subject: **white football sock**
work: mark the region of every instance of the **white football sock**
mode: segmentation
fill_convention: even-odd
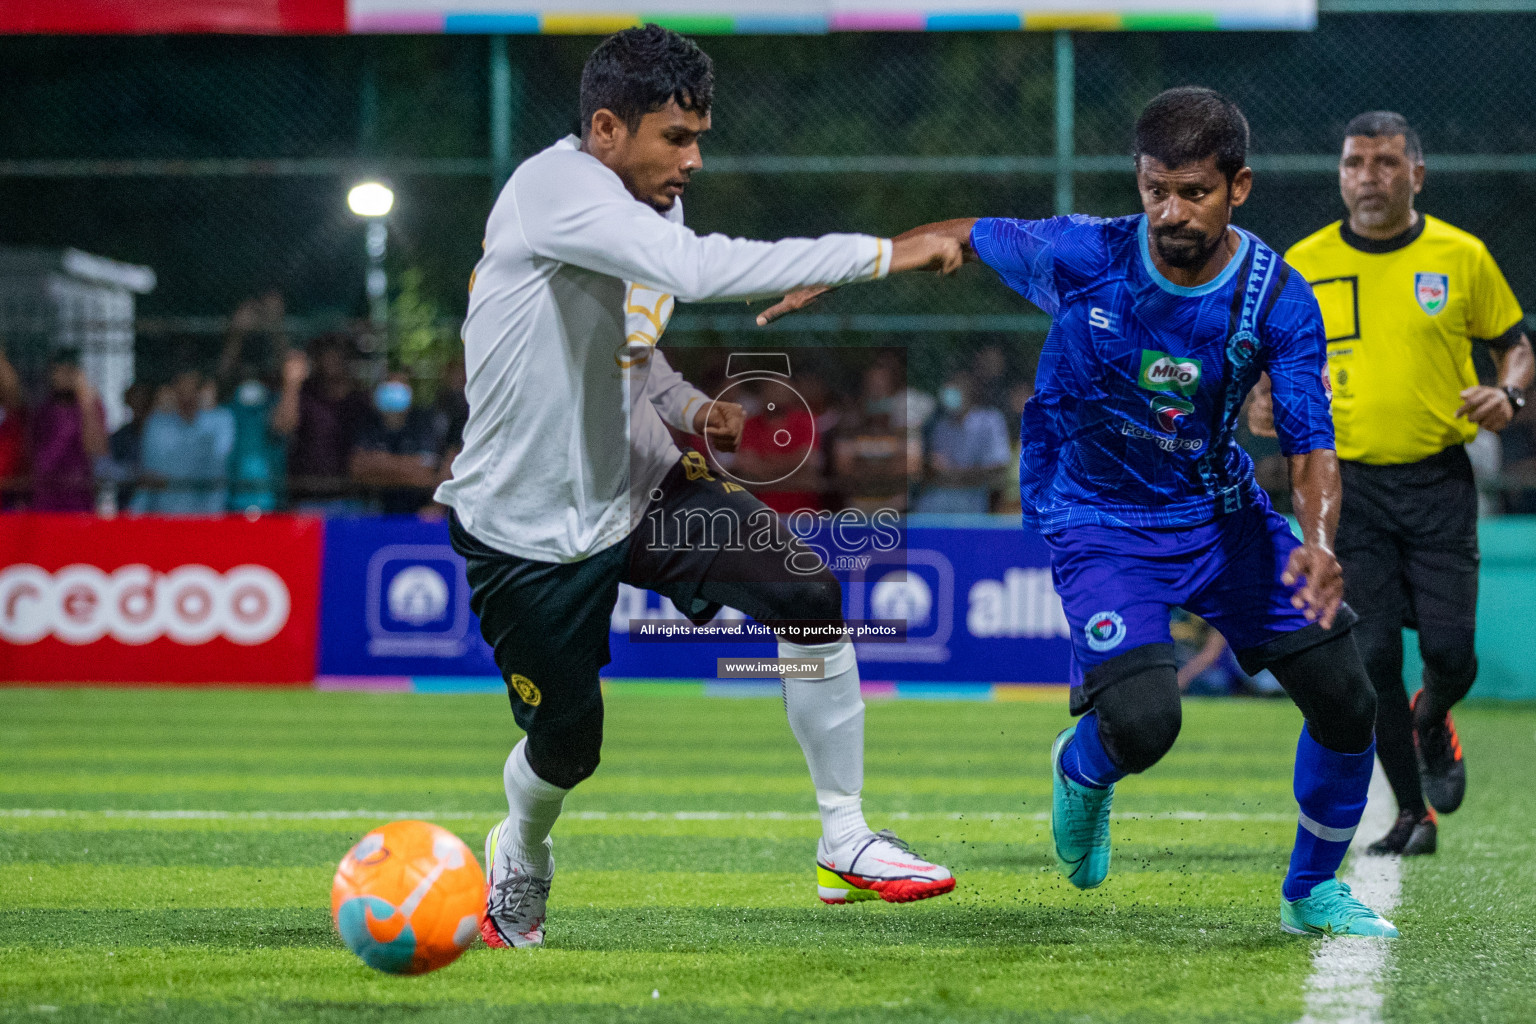
[[[780,659],[824,658],[824,679],[817,680],[783,678],[784,703],[791,728],[804,753],[816,791],[826,842],[834,850],[871,834],[862,812],[861,793],[863,780],[864,708],[854,646],[846,640],[831,644],[801,645],[781,640],[777,646]]]
[[[503,831],[502,841],[511,857],[527,865],[536,878],[550,873],[550,856],[545,841],[561,811],[564,797],[570,791],[552,784],[538,777],[529,764],[525,750],[527,742],[526,737],[517,743],[506,761],[504,769],[504,782],[509,808],[508,825]]]

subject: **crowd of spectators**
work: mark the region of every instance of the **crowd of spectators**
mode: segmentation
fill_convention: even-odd
[[[162,514],[259,513],[283,509],[330,515],[399,514],[442,515],[431,494],[447,476],[468,416],[463,361],[454,361],[423,383],[406,368],[389,370],[362,356],[352,333],[326,333],[296,347],[284,334],[284,301],[274,292],[237,308],[216,359],[203,360],[196,345],[180,350],[163,379],[134,382],[122,396],[129,420],[108,435],[105,406],[71,349],[55,351],[42,387],[30,395],[0,349],[0,508]],[[741,444],[734,455],[705,452],[733,476],[751,482],[773,481],[753,488],[776,511],[892,508],[917,513],[1018,513],[1019,421],[1032,391],[1032,367],[1011,361],[1003,344],[988,344],[957,360],[932,391],[909,385],[904,365],[887,353],[874,356],[843,395],[817,377],[796,383],[802,402],[772,402],[751,386],[736,395],[748,409]],[[1485,485],[1484,512],[1536,513],[1536,416],[1522,414],[1501,437],[1483,434],[1472,448],[1473,463]],[[1276,442],[1243,429],[1238,438],[1258,464],[1260,480],[1283,512],[1289,509],[1287,469]],[[701,438],[678,438],[703,450]]]
[[[753,489],[776,511],[890,508],[921,513],[1017,512],[1018,425],[1025,400],[1033,393],[1026,368],[1010,366],[1002,345],[990,345],[955,363],[933,392],[909,384],[903,363],[887,351],[873,356],[845,395],[834,392],[819,373],[794,382],[802,402],[772,402],[763,388],[747,388],[733,394],[747,409],[740,449],[733,455],[710,454],[729,474],[747,482],[776,481]]]
[[[135,381],[121,396],[129,419],[108,435],[104,404],[82,370],[78,351],[59,349],[52,355],[43,392],[31,401],[12,365],[0,351],[0,501],[5,508],[169,514],[259,513],[282,509],[331,514],[443,514],[431,494],[447,474],[467,417],[462,361],[441,373],[433,400],[424,402],[409,371],[388,371],[370,387],[364,382],[375,365],[361,357],[352,334],[324,333],[301,348],[290,344],[285,333],[282,296],[273,294],[241,304],[215,361],[201,360],[196,345],[177,350],[169,375],[158,381]]]

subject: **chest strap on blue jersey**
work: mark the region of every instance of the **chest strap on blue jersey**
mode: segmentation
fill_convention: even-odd
[[[1245,336],[1256,343],[1259,318],[1264,307],[1263,301],[1280,263],[1278,256],[1271,249],[1253,244],[1249,272],[1244,287],[1240,312],[1233,331],[1232,340]]]
[[[1264,301],[1281,263],[1277,255],[1266,247],[1255,244],[1250,247],[1251,256],[1237,318],[1227,342],[1226,353],[1232,380],[1240,380],[1258,355],[1261,347],[1258,335],[1259,320],[1268,306]],[[1218,514],[1231,514],[1246,504],[1247,486],[1235,483],[1213,488],[1212,496]],[[1246,390],[1228,384],[1221,421],[1223,433],[1230,428],[1246,398]],[[1212,444],[1200,461],[1201,474],[1210,484],[1219,476],[1225,445]]]

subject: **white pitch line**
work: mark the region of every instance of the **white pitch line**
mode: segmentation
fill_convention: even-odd
[[[109,809],[89,810],[38,808],[0,808],[0,818],[103,818],[157,820],[405,820],[469,820],[495,817],[496,811],[398,811],[355,809],[295,811],[250,810]],[[819,821],[816,812],[770,811],[751,812],[711,811],[571,811],[561,816],[565,819],[591,821]],[[1294,816],[1272,813],[1209,812],[1178,810],[1163,812],[1130,812],[1111,815],[1118,820],[1156,820],[1246,822],[1286,822]],[[904,821],[939,820],[997,820],[1049,821],[1049,812],[1024,813],[997,811],[947,812],[897,812],[882,813],[879,818]]]
[[[1306,986],[1304,1015],[1298,1024],[1381,1024],[1384,1001],[1383,978],[1390,953],[1390,939],[1368,938],[1324,939],[1313,958],[1313,969]],[[1402,870],[1399,856],[1366,856],[1363,848],[1390,829],[1396,815],[1396,803],[1379,762],[1373,772],[1366,810],[1353,841],[1348,866],[1343,878],[1357,897],[1389,920],[1396,907],[1401,893]]]

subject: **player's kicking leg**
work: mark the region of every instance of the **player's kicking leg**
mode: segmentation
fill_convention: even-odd
[[[889,830],[871,831],[862,812],[864,706],[853,644],[845,640],[835,644],[807,645],[779,642],[780,659],[820,658],[824,664],[823,679],[783,678],[783,693],[787,718],[809,766],[824,830],[817,847],[816,872],[819,898],[830,905],[873,899],[899,903],[915,901],[950,892],[956,883],[948,869],[925,860]],[[819,602],[836,602],[840,621],[840,593],[836,579],[821,580]]]
[[[503,768],[508,817],[492,828],[486,838],[487,906],[481,925],[482,938],[492,947],[529,947],[543,944],[547,904],[555,871],[550,834],[570,789],[591,775],[598,765],[604,727],[599,671],[608,660],[608,630],[626,555],[626,545],[618,544],[584,560],[568,563],[537,562],[499,552],[477,541],[450,516],[450,534],[455,550],[464,557],[472,593],[471,604],[506,681],[514,716],[527,735],[515,745]]]
[[[647,524],[655,512],[680,530],[673,542],[661,545],[651,536],[634,544],[628,581],[665,593],[681,610],[707,620],[721,604],[736,608],[767,625],[788,621],[841,624],[841,589],[837,580],[751,492],[716,478],[696,457],[687,456],[662,484],[662,495],[647,511]],[[846,639],[824,644],[778,643],[780,659],[821,659],[824,669],[821,679],[783,678],[783,697],[787,718],[809,766],[823,828],[816,859],[817,894],[824,902],[837,904],[872,899],[906,903],[950,892],[956,883],[948,869],[921,858],[890,830],[872,831],[862,811],[864,707],[854,646]],[[761,527],[775,530],[775,542],[753,546],[703,535],[724,521],[743,527],[736,540]],[[815,572],[792,572],[791,556],[796,566],[820,565]]]

